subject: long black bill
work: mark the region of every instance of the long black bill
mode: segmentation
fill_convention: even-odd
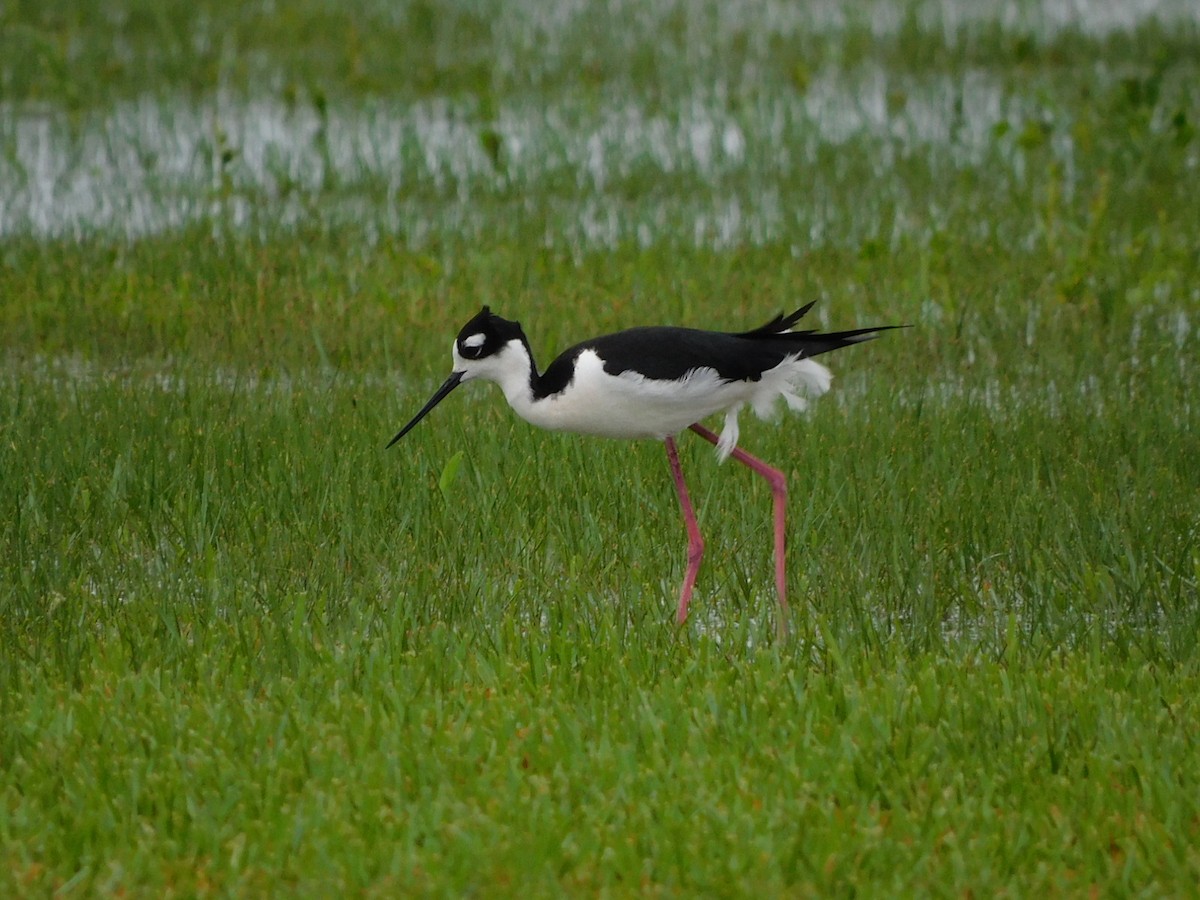
[[[390,448],[400,440],[439,403],[460,384],[465,372],[453,372],[425,405],[408,424],[403,427],[391,440],[386,447]]]

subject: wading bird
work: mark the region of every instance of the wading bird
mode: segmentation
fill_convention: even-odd
[[[486,306],[462,328],[452,345],[453,372],[425,405],[387,444],[392,447],[462,382],[481,379],[499,383],[509,405],[523,419],[541,428],[626,439],[651,438],[664,441],[688,536],[687,567],[678,603],[677,622],[685,621],[704,546],[681,469],[675,438],[685,427],[715,445],[721,462],[731,456],[768,481],[773,495],[775,579],[782,624],[786,619],[785,527],[786,485],[784,473],[737,448],[739,411],[748,404],[760,418],[767,418],[780,397],[794,411],[806,408],[805,395],[816,397],[829,390],[832,374],[812,357],[871,339],[894,325],[830,333],[790,330],[813,307],[812,302],[787,316],[779,315],[761,327],[738,334],[669,326],[638,327],[580,342],[559,355],[542,374],[537,371],[527,339],[519,323],[496,316]],[[723,411],[724,425],[720,437],[698,423],[704,418]]]

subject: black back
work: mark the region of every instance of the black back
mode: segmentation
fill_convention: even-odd
[[[696,368],[712,368],[726,381],[755,381],[789,356],[812,357],[873,338],[880,332],[899,326],[887,326],[821,334],[815,331],[787,331],[813,307],[812,302],[787,316],[780,315],[756,329],[738,334],[670,326],[638,327],[581,342],[560,354],[533,383],[535,397],[541,398],[560,392],[570,384],[577,357],[586,350],[592,350],[602,359],[605,372],[614,375],[632,371],[654,380],[678,380]]]

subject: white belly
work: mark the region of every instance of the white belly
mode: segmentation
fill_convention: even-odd
[[[802,408],[804,402],[793,392],[799,387],[813,394],[823,393],[829,385],[829,370],[809,360],[788,360],[764,374],[759,381],[723,381],[714,369],[698,368],[681,381],[656,381],[628,371],[614,376],[605,372],[601,360],[593,351],[584,351],[577,359],[573,381],[560,393],[535,401],[528,395],[508,398],[516,413],[531,423],[543,428],[618,438],[666,438],[711,415],[750,404],[760,416],[768,414],[775,400],[783,396],[795,408]]]

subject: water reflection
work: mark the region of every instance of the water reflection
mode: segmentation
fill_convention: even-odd
[[[721,247],[801,235],[809,246],[879,225],[877,211],[886,199],[901,214],[906,204],[920,201],[925,220],[937,187],[964,170],[999,192],[1026,179],[1026,154],[1017,135],[1048,115],[1034,89],[1018,92],[999,74],[985,70],[900,76],[870,63],[816,74],[792,89],[736,94],[723,83],[690,89],[671,101],[618,95],[601,104],[568,96],[555,100],[519,94],[484,114],[473,96],[409,103],[368,99],[329,107],[268,97],[247,100],[224,95],[197,100],[145,96],[107,111],[72,115],[52,107],[0,106],[0,235],[71,236],[100,231],[135,237],[208,221],[241,228],[284,229],[316,219],[324,223],[356,222],[376,233],[399,235],[416,245],[445,236],[477,241],[504,229],[533,227],[546,244],[586,249],[633,241],[646,245],[665,240]],[[1045,140],[1045,153],[1063,178],[1059,188],[1069,200],[1077,171],[1069,111],[1060,110]],[[933,4],[942,23],[971,14],[964,6]],[[873,28],[900,27],[875,3]],[[1099,5],[1097,15],[1115,17],[1126,4]],[[820,20],[820,9],[836,20],[837,8],[817,6],[805,13]],[[901,164],[919,169],[917,178],[895,176]],[[1097,62],[1096,79],[1121,77]],[[1053,20],[1056,4],[1044,4],[1040,15]]]
[[[852,142],[881,175],[892,159],[921,147],[946,156],[949,165],[970,165],[987,153],[995,124],[1020,105],[982,74],[906,86],[903,109],[889,108],[890,82],[880,69],[849,82],[832,76],[814,81],[806,91],[734,106],[717,90],[695,95],[669,113],[619,101],[583,115],[577,110],[517,103],[500,109],[492,123],[480,123],[470,101],[439,100],[405,107],[374,102],[320,112],[270,99],[171,102],[147,97],[77,121],[54,109],[0,111],[0,184],[0,234],[68,235],[103,229],[138,237],[215,216],[244,227],[260,216],[287,227],[311,215],[316,200],[332,219],[370,217],[411,237],[444,231],[482,233],[499,217],[495,205],[538,195],[543,205],[563,206],[578,239],[591,246],[632,238],[647,243],[680,226],[700,244],[767,240],[780,231],[792,210],[781,198],[808,179],[823,150]]]

